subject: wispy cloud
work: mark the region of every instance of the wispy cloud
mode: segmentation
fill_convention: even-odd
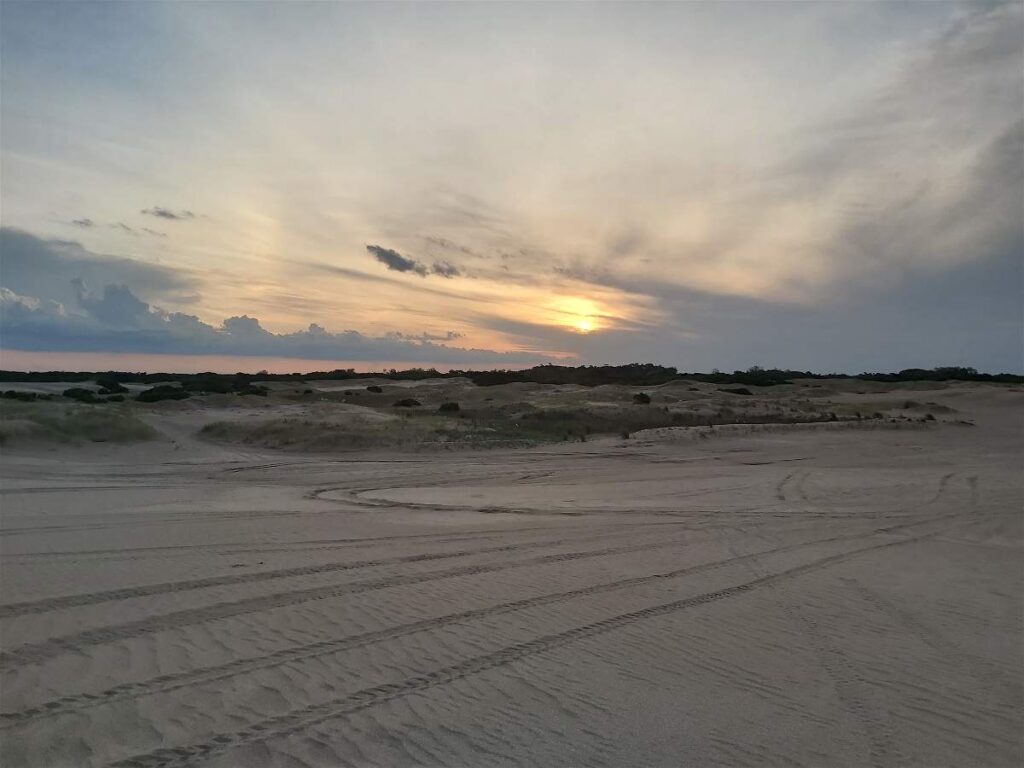
[[[460,269],[455,265],[445,260],[437,260],[428,265],[415,259],[404,256],[395,250],[376,245],[367,245],[366,250],[373,255],[378,262],[382,263],[390,270],[401,272],[410,272],[423,277],[434,275],[449,279],[461,275]]]
[[[176,211],[162,207],[156,206],[150,208],[144,209],[140,213],[171,221],[180,221],[193,219],[197,217],[192,211],[186,210]]]

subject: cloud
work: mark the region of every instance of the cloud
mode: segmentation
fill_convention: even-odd
[[[133,236],[137,237],[146,234],[154,237],[165,238],[167,237],[166,233],[153,230],[147,227],[143,227],[139,229],[134,228],[122,222],[109,224],[110,228],[116,229]]]
[[[389,338],[400,339],[410,341],[452,341],[464,337],[464,334],[450,330],[442,334],[433,334],[428,332],[424,332],[420,334],[410,334],[399,332],[391,332],[385,335]]]
[[[461,274],[459,268],[449,262],[441,260],[443,261],[435,261],[431,267],[431,272],[445,278],[451,278]]]
[[[81,279],[74,281],[77,313],[60,303],[23,295],[0,286],[0,319],[4,348],[33,351],[118,352],[268,356],[331,361],[394,361],[462,365],[524,364],[550,362],[549,357],[528,352],[498,352],[493,350],[455,347],[441,343],[459,338],[459,334],[451,331],[443,335],[396,333],[375,338],[350,329],[334,333],[315,323],[300,332],[278,334],[264,329],[258,319],[244,314],[226,318],[220,326],[211,325],[190,314],[164,311],[145,302],[124,285],[108,284],[98,293],[92,293]]]
[[[154,207],[143,209],[141,213],[167,220],[176,221],[188,220],[195,218],[195,214],[191,211],[187,210],[175,211],[155,205]]]
[[[410,272],[425,277],[430,274],[450,279],[461,274],[460,268],[445,260],[436,260],[429,266],[414,259],[406,257],[394,250],[375,245],[367,245],[365,249],[390,270],[402,272]]]
[[[83,280],[76,279],[71,282],[77,294],[78,305],[94,318],[111,326],[124,327],[135,326],[150,315],[150,306],[134,295],[127,286],[110,284],[104,287],[102,295],[98,297],[90,294]]]
[[[428,245],[448,251],[455,251],[465,255],[477,258],[485,258],[483,255],[466,246],[461,245],[443,237],[432,236],[428,236],[423,239]]]
[[[90,228],[94,226],[94,222],[88,218],[83,218],[81,219],[76,219],[71,221],[72,225],[82,228]]]
[[[105,256],[93,253],[75,242],[42,239],[26,232],[10,228],[0,228],[0,283],[17,294],[55,301],[66,306],[75,306],[78,301],[78,292],[71,282],[77,279],[91,286],[129,285],[142,296],[180,304],[195,301],[200,282],[194,273],[136,259]]]
[[[384,264],[390,270],[402,272],[412,272],[424,276],[428,273],[427,267],[415,260],[403,256],[396,251],[376,245],[367,245],[366,250],[374,256],[379,262]]]

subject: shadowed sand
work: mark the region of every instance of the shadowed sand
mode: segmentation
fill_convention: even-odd
[[[408,417],[391,407],[397,386],[364,403],[366,382],[249,399],[210,398],[122,409],[112,430],[137,421],[159,434],[140,443],[86,442],[41,424],[35,404],[9,411],[2,469],[0,710],[0,762],[5,766],[396,766],[582,765],[1015,766],[1024,762],[1022,739],[1022,392],[986,385],[890,387],[861,383],[758,391],[747,398],[687,384],[648,388],[664,426],[630,403],[635,389],[507,386],[483,389],[448,380],[400,388],[431,414]],[[523,412],[556,407],[575,413],[516,434]],[[436,405],[453,399],[472,415],[438,434]],[[672,426],[673,412],[718,416],[715,428]],[[723,407],[735,414],[773,414],[768,423],[721,425]],[[583,431],[616,419],[631,425],[628,439]],[[797,414],[837,413],[837,421],[784,424]]]

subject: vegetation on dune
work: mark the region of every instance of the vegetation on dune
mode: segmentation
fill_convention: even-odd
[[[820,379],[851,378],[886,383],[924,381],[938,382],[965,381],[1024,384],[1024,376],[1009,373],[987,374],[970,367],[948,366],[931,369],[909,368],[893,373],[867,372],[854,375],[753,367],[732,372],[690,373],[680,372],[674,367],[650,364],[561,366],[548,364],[519,370],[453,370],[443,373],[431,368],[392,369],[385,372],[361,372],[351,369],[283,374],[257,373],[220,374],[209,372],[193,374],[126,372],[68,372],[64,371],[32,372],[0,371],[0,381],[37,382],[83,382],[95,380],[109,390],[112,383],[156,384],[178,382],[187,388],[191,382],[202,392],[234,391],[256,380],[288,382],[302,382],[306,380],[345,380],[367,378],[414,381],[427,379],[465,377],[482,387],[509,383],[574,384],[588,387],[612,384],[632,386],[652,386],[682,379],[686,379],[719,385],[770,386],[792,383],[796,379]],[[376,384],[366,388],[372,392],[382,391]]]
[[[60,412],[29,410],[16,415],[21,418],[6,418],[0,421],[0,442],[5,442],[12,438],[17,437],[54,442],[101,442],[124,443],[149,440],[158,436],[156,430],[130,414],[117,409],[77,408]]]
[[[5,399],[15,400],[25,402],[34,402],[38,400],[51,400],[53,395],[31,392],[25,392],[14,390],[5,390],[0,396]]]
[[[72,399],[84,403],[95,403],[100,402],[97,398],[95,392],[91,390],[82,388],[70,388],[63,391],[62,395],[66,398]]]
[[[113,395],[124,394],[129,392],[128,388],[124,386],[115,379],[107,377],[98,377],[95,382],[100,388],[97,394],[104,395]]]
[[[148,403],[157,402],[167,400],[180,400],[189,398],[191,396],[189,392],[181,388],[167,385],[159,385],[139,393],[135,400]]]

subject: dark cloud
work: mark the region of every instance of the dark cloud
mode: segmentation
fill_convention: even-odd
[[[414,259],[408,258],[403,256],[394,250],[375,245],[367,245],[366,249],[370,253],[381,263],[382,263],[390,270],[402,272],[412,272],[421,276],[425,276],[428,272],[427,267]]]
[[[81,219],[76,219],[71,221],[72,225],[82,228],[92,228],[95,224],[91,219],[87,218],[83,218]]]
[[[431,267],[431,273],[446,278],[452,278],[461,274],[459,268],[447,261],[435,261]]]
[[[79,306],[96,319],[111,326],[130,327],[135,325],[150,313],[149,305],[134,295],[126,285],[109,284],[104,287],[102,295],[97,297],[90,293],[83,280],[75,278],[72,282]]]
[[[143,209],[141,213],[167,220],[176,221],[188,220],[195,218],[195,214],[188,210],[175,211],[155,205],[154,207]]]
[[[464,334],[450,330],[442,334],[434,334],[427,332],[419,334],[410,334],[399,332],[392,332],[387,334],[388,338],[400,339],[410,341],[430,342],[435,341],[453,341],[464,337]]]
[[[136,259],[110,257],[92,253],[76,242],[45,240],[17,229],[0,228],[0,284],[17,294],[56,301],[66,306],[77,306],[78,295],[71,282],[76,279],[93,286],[128,284],[143,297],[183,303],[196,300],[200,282],[192,273]]]
[[[367,245],[366,248],[379,262],[384,264],[389,270],[411,273],[424,277],[432,274],[448,279],[461,275],[460,269],[455,265],[447,261],[441,260],[435,261],[429,266],[415,259],[406,257],[394,250],[375,245]]]
[[[372,274],[333,265],[305,262],[297,260],[290,262],[297,267],[322,273],[364,282],[370,282],[402,287],[411,290],[465,302],[482,303],[492,303],[489,298],[461,292],[449,291],[424,284],[414,284],[384,275]]]
[[[192,315],[164,311],[140,299],[125,285],[107,284],[100,293],[91,293],[82,280],[74,281],[77,313],[57,302],[22,295],[0,286],[0,317],[4,348],[35,351],[76,351],[269,356],[331,361],[394,361],[462,365],[507,365],[549,362],[549,358],[538,354],[455,347],[440,343],[460,337],[455,331],[439,336],[426,333],[416,335],[398,334],[374,338],[349,329],[334,334],[314,322],[306,330],[279,335],[263,328],[258,319],[245,315],[229,317],[217,328]]]

